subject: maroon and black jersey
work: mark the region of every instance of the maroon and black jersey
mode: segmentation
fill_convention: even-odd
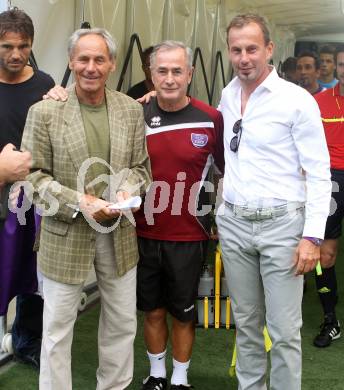
[[[223,120],[220,112],[199,100],[192,98],[187,106],[178,111],[170,112],[163,111],[158,105],[155,98],[143,106],[146,126],[147,147],[151,162],[153,181],[140,211],[136,213],[137,231],[138,236],[152,239],[178,241],[192,241],[205,240],[209,238],[210,220],[209,212],[211,208],[209,193],[214,191],[208,180],[209,171],[214,162],[219,171],[223,173],[224,165],[223,136]]]

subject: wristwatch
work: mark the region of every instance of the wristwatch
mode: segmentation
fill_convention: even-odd
[[[303,239],[305,239],[311,242],[315,245],[317,246],[321,246],[323,242],[323,239],[318,238],[314,237],[312,237],[304,236]]]

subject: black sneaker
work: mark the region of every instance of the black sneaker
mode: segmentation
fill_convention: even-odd
[[[320,331],[318,335],[314,338],[313,344],[317,347],[321,348],[329,346],[333,340],[339,339],[341,335],[340,330],[340,324],[338,320],[333,320],[330,316],[330,318],[325,316],[325,318],[324,322],[320,327]]]
[[[181,385],[176,385],[172,384],[170,388],[170,390],[182,390],[194,388],[192,385],[188,384],[189,385],[185,385],[179,384]]]
[[[167,388],[167,379],[165,378],[160,378],[162,377],[157,378],[152,376],[148,376],[143,382],[143,385],[141,389],[142,390],[166,390]]]

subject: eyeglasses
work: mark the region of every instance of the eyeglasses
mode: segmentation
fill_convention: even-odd
[[[238,151],[239,146],[241,138],[242,130],[242,125],[241,127],[242,119],[240,119],[236,121],[233,126],[233,130],[232,130],[235,135],[231,140],[230,143],[230,150],[235,153]]]

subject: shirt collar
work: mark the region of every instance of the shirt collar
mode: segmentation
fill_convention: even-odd
[[[333,88],[333,96],[340,96],[339,81]]]
[[[270,70],[271,70],[269,74],[263,81],[263,82],[256,87],[256,91],[259,87],[259,89],[264,88],[270,90],[268,91],[272,91],[277,88],[278,88],[278,82],[280,78],[274,66],[270,65],[268,65]],[[237,89],[237,90],[241,89],[240,79],[236,76],[231,83],[233,88]]]
[[[268,76],[265,79],[257,88],[261,88],[262,87],[267,89],[271,91],[271,93],[274,89],[278,88],[278,83],[280,78],[274,66],[270,65],[269,66],[270,72]]]

